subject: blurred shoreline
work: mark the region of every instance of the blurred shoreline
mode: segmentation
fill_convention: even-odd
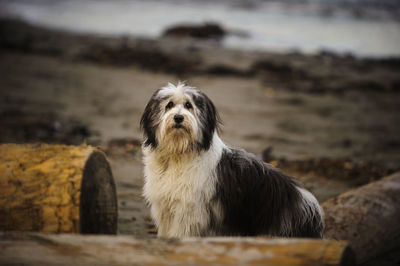
[[[106,66],[125,67],[137,67],[144,70],[172,74],[182,79],[195,75],[233,76],[247,78],[254,78],[281,88],[293,91],[341,93],[352,90],[369,91],[398,91],[400,82],[398,75],[400,67],[400,58],[368,58],[362,59],[347,55],[340,55],[328,52],[321,52],[315,55],[307,55],[295,52],[283,53],[238,50],[225,48],[216,41],[212,40],[200,40],[188,37],[161,37],[157,39],[139,38],[128,36],[115,37],[77,33],[40,27],[16,19],[0,19],[0,48],[5,51],[10,51],[59,57],[70,60],[94,63]]]
[[[400,56],[400,5],[397,1],[387,0],[383,1],[365,0],[348,1],[344,0],[327,1],[321,0],[311,0],[265,1],[261,0],[211,1],[153,0],[149,1],[129,0],[104,1],[100,0],[83,1],[67,0],[42,0],[28,1],[20,0],[10,1],[0,0],[0,18],[15,18],[26,21],[32,24],[54,29],[86,34],[95,34],[113,37],[123,36],[144,37],[150,39],[158,39],[166,28],[176,25],[184,24],[188,25],[212,22],[219,24],[228,31],[240,34],[228,34],[220,42],[223,47],[239,50],[287,53],[296,52],[312,55],[325,51],[342,55],[348,54],[357,57],[386,58]]]

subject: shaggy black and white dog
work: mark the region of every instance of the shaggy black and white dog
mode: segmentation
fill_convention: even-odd
[[[151,207],[151,214],[158,228],[158,235],[164,237],[213,236],[245,236],[264,235],[290,237],[322,237],[323,222],[322,211],[315,197],[297,181],[258,159],[253,155],[241,150],[228,147],[221,140],[218,135],[219,118],[214,105],[204,93],[197,89],[181,83],[176,86],[169,84],[155,92],[146,107],[141,120],[141,126],[144,132],[145,139],[142,147],[144,156],[145,174],[144,196]]]

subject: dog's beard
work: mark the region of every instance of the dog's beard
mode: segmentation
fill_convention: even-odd
[[[186,116],[182,123],[178,124],[173,120],[173,116],[170,116],[160,125],[159,140],[160,149],[164,152],[171,155],[181,155],[187,153],[193,152],[195,148],[196,138],[195,130],[192,124],[190,123],[188,118]]]

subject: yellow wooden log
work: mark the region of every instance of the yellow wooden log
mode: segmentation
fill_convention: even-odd
[[[42,144],[27,145],[5,144],[0,146],[0,230],[27,231],[91,233],[117,233],[117,202],[115,186],[110,167],[103,153],[96,148],[84,145],[80,146],[50,145]]]
[[[139,239],[128,236],[94,236],[41,234],[37,233],[22,234],[7,232],[9,233],[0,233],[0,264],[27,265],[308,265],[354,265],[354,257],[346,242],[329,240],[303,239],[243,238],[200,238],[178,239]]]

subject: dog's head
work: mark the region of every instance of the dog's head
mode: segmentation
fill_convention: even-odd
[[[141,127],[144,132],[144,146],[149,146],[154,149],[162,149],[167,152],[176,153],[183,153],[204,150],[208,150],[211,144],[213,136],[219,125],[219,118],[214,105],[208,97],[204,93],[197,89],[180,83],[176,86],[170,83],[166,87],[162,87],[153,94],[145,109],[141,119]]]

